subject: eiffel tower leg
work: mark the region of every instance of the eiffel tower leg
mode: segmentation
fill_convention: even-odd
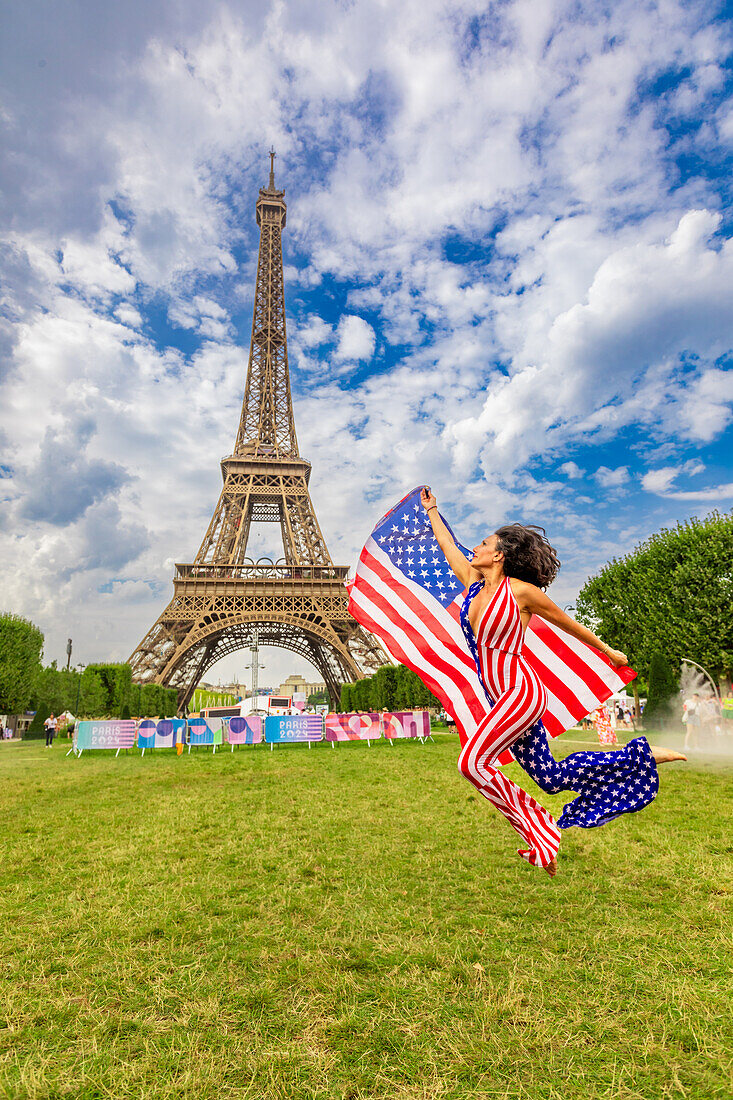
[[[333,650],[327,650],[321,643],[311,643],[311,663],[317,668],[325,683],[332,709],[337,709],[340,701],[341,686],[345,682],[351,682],[354,678],[359,678],[358,669],[345,667],[344,660],[337,660]]]
[[[178,689],[178,696],[179,710],[184,711],[188,706],[197,685],[212,662],[211,657],[215,648],[215,644],[209,643],[203,649],[199,658],[193,665],[193,669],[186,678],[186,683]]]
[[[377,640],[359,625],[354,624],[348,633],[345,641],[354,662],[362,675],[371,675],[384,665],[392,662],[383,648]],[[356,679],[362,677],[357,675]]]

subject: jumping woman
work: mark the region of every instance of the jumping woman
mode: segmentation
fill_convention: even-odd
[[[637,812],[652,801],[658,790],[657,764],[687,758],[679,753],[650,746],[645,737],[637,737],[620,750],[611,752],[577,752],[558,762],[552,756],[542,718],[547,706],[547,691],[539,675],[523,655],[524,633],[533,613],[582,642],[603,652],[617,668],[627,664],[626,655],[604,644],[594,633],[565,614],[543,591],[556,577],[560,563],[542,528],[517,524],[505,525],[476,546],[471,561],[460,550],[438,511],[436,497],[424,486],[420,498],[438,544],[457,579],[467,591],[461,611],[461,625],[487,699],[486,714],[461,750],[458,770],[503,814],[530,847],[519,854],[534,866],[541,866],[552,876],[556,875],[560,829],[575,826],[587,828],[601,825],[624,813]],[[544,808],[504,776],[495,763],[508,748],[525,771],[545,792],[574,791],[579,796],[566,806],[557,823]]]

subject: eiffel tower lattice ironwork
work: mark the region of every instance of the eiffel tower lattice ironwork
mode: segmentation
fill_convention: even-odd
[[[283,647],[304,657],[320,671],[333,703],[337,702],[341,682],[356,680],[388,661],[378,642],[348,615],[345,582],[349,568],[332,562],[311,501],[308,485],[312,466],[299,455],[291,397],[286,334],[281,234],[287,218],[283,191],[275,189],[274,155],[271,151],[269,186],[260,190],[255,209],[260,238],[250,353],[242,412],[233,454],[221,460],[223,487],[213,517],[193,563],[176,565],[173,598],[129,659],[136,682],[158,682],[178,689],[180,707],[185,707],[204,672],[221,657],[251,645],[255,628],[259,644]],[[285,558],[276,562],[247,558],[246,552],[252,522],[279,523]]]

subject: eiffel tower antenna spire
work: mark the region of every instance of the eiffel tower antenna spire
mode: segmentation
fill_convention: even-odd
[[[184,709],[204,672],[221,657],[252,644],[281,646],[305,657],[321,672],[334,706],[338,701],[341,682],[356,680],[388,660],[380,646],[348,613],[345,586],[349,567],[333,565],[309,495],[311,465],[299,455],[291,396],[286,333],[281,233],[286,223],[285,193],[274,186],[274,152],[271,148],[269,187],[260,189],[255,210],[260,236],[249,359],[240,423],[232,453],[221,460],[223,486],[212,519],[192,564],[176,564],[173,599],[129,659],[136,682],[154,681],[178,688],[180,706]],[[276,561],[246,556],[252,523],[279,524],[284,556]]]
[[[274,154],[274,148],[270,153],[270,186],[260,189],[256,207],[256,220],[260,230],[260,238],[250,350],[242,415],[234,450],[235,455],[271,446],[275,455],[297,457],[298,451],[290,388],[285,315],[282,252],[282,232],[286,223],[286,205],[283,191],[276,190],[274,182]]]

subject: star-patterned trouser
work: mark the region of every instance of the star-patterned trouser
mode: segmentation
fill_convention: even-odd
[[[600,826],[620,815],[640,811],[655,798],[659,787],[657,768],[646,737],[635,738],[622,749],[614,751],[582,751],[573,753],[561,761],[552,756],[544,726],[539,721],[512,745],[511,750],[517,761],[544,792],[576,791],[579,797],[565,806],[556,824],[561,828],[577,827],[586,828]]]

